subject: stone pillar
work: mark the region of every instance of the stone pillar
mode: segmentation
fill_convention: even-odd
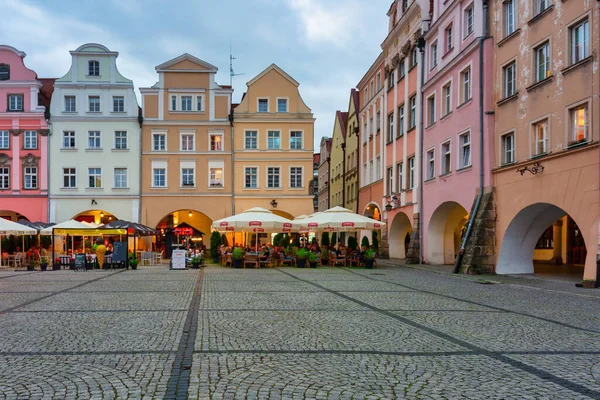
[[[387,217],[387,210],[385,213],[385,218],[384,223],[385,221],[386,226],[385,228],[381,230],[381,239],[379,251],[379,258],[382,259],[389,259],[389,250],[388,233],[389,225]]]
[[[480,207],[476,215],[472,215],[476,204],[477,196],[471,209],[470,218],[474,218],[472,229],[466,245],[460,268],[460,273],[473,274],[486,274],[493,273],[495,269],[495,234],[496,212],[493,188],[485,188]]]
[[[413,227],[409,244],[406,256],[406,264],[417,264],[421,263],[420,254],[420,234],[419,230],[420,224],[419,225],[420,217],[420,213],[413,213]]]

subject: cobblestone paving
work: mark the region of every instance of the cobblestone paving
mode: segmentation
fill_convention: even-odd
[[[387,266],[374,270],[330,268],[308,269],[283,268],[235,270],[210,266],[198,271],[170,271],[164,267],[141,268],[137,271],[121,271],[18,273],[0,270],[0,399],[175,398],[216,399],[529,399],[600,399],[600,300],[593,291],[560,290],[560,286],[506,284],[482,285],[470,280],[412,269]]]

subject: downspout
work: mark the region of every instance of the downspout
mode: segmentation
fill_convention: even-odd
[[[328,156],[326,160],[328,164],[328,176],[327,201],[327,209],[331,208],[330,195],[331,179],[330,160],[330,154],[328,154]]]
[[[142,177],[143,171],[142,154],[143,154],[142,150],[143,142],[142,137],[143,131],[142,127],[143,123],[143,114],[138,114],[139,130],[140,134],[139,135],[139,147],[140,151],[139,164],[139,171],[138,194],[138,218],[137,223],[143,223],[141,218],[142,214],[142,204],[141,200],[142,194]]]
[[[419,168],[419,200],[418,198],[420,212],[419,223],[419,264],[423,263],[423,212],[424,208],[423,193],[424,189],[423,168],[424,157],[423,156],[423,147],[424,136],[423,134],[424,100],[422,89],[425,77],[425,40],[422,35],[417,42],[417,46],[421,54],[420,70],[421,80],[418,93],[420,97],[420,113],[419,130],[420,134],[419,143],[419,153],[420,157]]]
[[[232,189],[231,204],[232,215],[235,215],[235,179],[234,158],[235,150],[234,143],[234,118],[233,111],[230,111],[229,118],[231,129],[231,175],[232,179],[231,186]]]
[[[341,145],[342,150],[343,154],[342,167],[342,186],[343,184],[342,191],[342,207],[346,207],[345,179],[346,173],[346,151],[345,153],[346,148],[346,144],[344,141]]]
[[[46,119],[49,131],[46,142],[46,158],[47,164],[46,168],[47,182],[47,220],[46,222],[50,223],[50,214],[51,208],[50,203],[51,184],[50,161],[51,154],[50,149],[50,143],[51,137],[53,133],[53,126],[51,120],[50,122],[51,116],[50,111],[47,109]],[[54,237],[53,239],[52,248],[54,253]]]
[[[456,261],[453,273],[459,273],[467,242],[470,236],[474,222],[479,210],[483,196],[484,186],[484,69],[483,65],[484,59],[484,43],[488,36],[488,0],[483,0],[483,33],[479,40],[479,136],[479,141],[480,163],[479,168],[480,172],[479,187],[479,193],[472,213],[469,218],[467,229],[460,248]]]

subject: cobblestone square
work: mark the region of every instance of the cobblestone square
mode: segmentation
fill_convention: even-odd
[[[600,398],[600,292],[523,279],[489,285],[478,284],[477,278],[450,276],[385,263],[376,270],[332,268],[306,269],[285,268],[237,270],[210,266],[199,270],[171,271],[164,267],[148,267],[133,271],[96,271],[0,272],[0,399],[100,398],[288,399],[527,399],[573,399]]]

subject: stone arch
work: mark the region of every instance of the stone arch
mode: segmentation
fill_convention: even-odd
[[[398,212],[394,217],[389,228],[389,252],[390,258],[406,258],[406,254],[408,251],[408,246],[405,238],[412,233],[412,225],[409,217],[404,212]]]
[[[431,264],[454,264],[460,245],[463,229],[468,218],[468,213],[463,206],[456,202],[452,201],[448,201],[443,203],[435,210],[430,219],[427,234],[427,262]]]
[[[375,219],[379,221],[381,221],[381,209],[377,203],[375,202],[369,202],[365,207],[363,211],[363,215],[367,217]]]
[[[106,210],[102,209],[92,209],[88,210],[80,211],[71,218],[79,221],[92,222],[98,224],[104,224],[109,223],[115,220],[119,219],[119,217]]]

